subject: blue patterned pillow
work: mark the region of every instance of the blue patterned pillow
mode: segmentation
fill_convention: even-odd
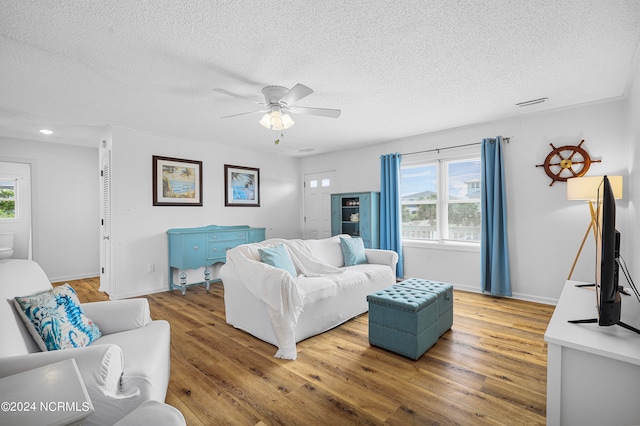
[[[28,296],[15,298],[15,303],[22,318],[42,350],[54,350],[88,346],[102,335],[98,327],[92,320],[85,316],[75,291],[68,283],[54,288]],[[42,339],[39,343],[37,336]]]

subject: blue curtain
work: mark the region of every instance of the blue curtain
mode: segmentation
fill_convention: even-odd
[[[400,170],[401,154],[396,153],[381,156],[381,182],[380,186],[381,190],[380,199],[380,248],[395,251],[399,256],[396,273],[396,277],[403,277],[402,235],[401,230],[401,215],[399,185],[400,179]]]
[[[481,146],[481,167],[482,179],[481,200],[482,218],[481,241],[481,284],[483,292],[487,292],[497,296],[512,296],[511,287],[507,228],[507,210],[502,137],[483,139]]]

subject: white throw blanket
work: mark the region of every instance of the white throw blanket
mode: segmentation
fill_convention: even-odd
[[[304,295],[297,286],[295,278],[283,269],[275,268],[260,261],[259,248],[284,244],[287,248],[297,270],[301,274],[305,276],[320,276],[330,274],[343,273],[342,269],[329,264],[316,257],[306,245],[304,240],[269,239],[259,243],[239,246],[228,252],[227,263],[231,263],[238,274],[243,283],[251,293],[265,303],[270,317],[272,328],[278,344],[278,350],[275,354],[275,358],[296,359],[297,355],[295,339],[295,330],[299,316],[304,308]]]

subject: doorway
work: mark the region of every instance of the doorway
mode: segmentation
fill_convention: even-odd
[[[110,168],[111,152],[106,146],[104,141],[100,151],[100,164],[101,170],[100,174],[101,180],[101,189],[102,195],[100,201],[101,218],[100,237],[100,285],[99,290],[110,294],[112,290],[112,276],[111,269],[112,265],[111,234],[111,172]]]
[[[331,194],[337,192],[337,182],[335,177],[336,173],[335,171],[322,172],[309,174],[304,174],[304,227],[303,234],[305,239],[316,239],[327,238],[331,236]]]
[[[31,164],[15,162],[0,162],[0,191],[2,191],[0,199],[3,203],[4,208],[0,216],[0,233],[13,233],[14,237],[13,258],[32,260],[32,217],[31,194]]]

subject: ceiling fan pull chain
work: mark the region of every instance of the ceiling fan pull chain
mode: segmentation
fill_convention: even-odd
[[[281,139],[285,138],[284,137],[284,130],[280,130],[280,137],[276,140],[276,144],[279,144]]]
[[[283,131],[281,131],[280,136],[280,138],[275,138],[277,139],[273,142],[277,145],[280,143],[280,139],[284,137],[284,135]],[[277,129],[276,132],[277,134]]]

